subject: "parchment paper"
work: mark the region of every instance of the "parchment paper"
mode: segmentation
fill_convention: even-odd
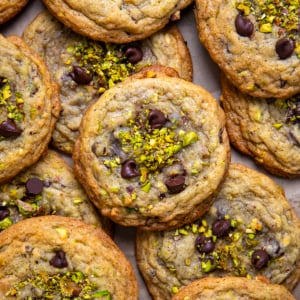
[[[214,95],[218,99],[220,95],[219,77],[220,73],[218,68],[212,61],[198,39],[193,10],[192,6],[181,13],[181,18],[177,23],[186,41],[192,56],[194,72],[194,83],[202,86]],[[300,217],[300,179],[283,179],[278,177],[272,176],[262,169],[257,167],[252,160],[247,157],[240,154],[232,148],[232,161],[236,161],[241,162],[270,176],[275,181],[284,188],[287,198],[297,212],[298,217]],[[151,298],[136,267],[134,250],[135,232],[135,228],[128,228],[117,226],[115,234],[115,241],[123,251],[135,268],[140,288],[140,300],[150,300]],[[11,21],[0,27],[0,33],[6,36],[10,34],[21,35],[25,26],[41,11],[46,9],[40,0],[31,0],[24,10]],[[294,291],[295,299],[300,300],[300,283]]]

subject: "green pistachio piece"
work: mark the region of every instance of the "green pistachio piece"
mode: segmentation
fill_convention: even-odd
[[[187,133],[186,133],[184,137],[183,138],[182,144],[184,148],[185,147],[191,144],[192,143],[196,142],[198,140],[198,136],[196,132],[191,131]]]

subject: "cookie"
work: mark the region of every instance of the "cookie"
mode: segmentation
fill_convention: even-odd
[[[91,0],[43,0],[44,3],[52,14],[59,20],[76,32],[95,40],[100,40],[105,42],[120,43],[127,43],[143,39],[148,37],[164,27],[171,20],[178,20],[180,17],[180,11],[193,2],[192,0],[172,0],[138,1],[128,1],[100,0],[96,2]]]
[[[77,136],[82,115],[88,105],[97,100],[106,89],[121,81],[131,74],[139,71],[144,67],[158,64],[170,67],[176,70],[181,78],[192,81],[192,63],[189,51],[178,28],[174,25],[164,29],[145,40],[134,43],[119,45],[93,41],[74,33],[68,28],[59,22],[47,12],[42,12],[26,28],[23,34],[24,39],[44,58],[51,72],[53,78],[58,84],[60,88],[60,97],[62,104],[62,111],[53,134],[53,145],[61,151],[70,154]]]
[[[228,174],[210,210],[201,218],[187,225],[171,231],[154,232],[138,231],[136,242],[136,254],[137,264],[153,299],[170,299],[180,288],[205,277],[213,277],[236,276],[254,279],[261,278],[273,284],[282,284],[291,291],[300,277],[300,235],[299,222],[281,187],[264,174],[237,163],[231,163]]]
[[[128,79],[105,92],[95,104],[91,105],[84,115],[80,128],[80,135],[74,147],[73,157],[75,164],[75,171],[78,179],[84,187],[90,198],[103,215],[124,226],[137,226],[147,230],[161,230],[178,226],[198,217],[208,209],[226,172],[230,155],[227,133],[224,127],[224,114],[214,97],[199,86],[179,78],[161,75],[153,78]]]
[[[217,299],[228,300],[238,300],[242,299],[253,300],[264,300],[268,299],[277,300],[296,300],[288,290],[281,285],[268,284],[262,281],[248,279],[240,277],[233,277],[229,276],[221,278],[215,277],[210,277],[198,280],[181,289],[177,294],[172,297],[172,300],[213,300]]]
[[[272,97],[283,98],[292,96],[300,92],[300,44],[298,23],[299,19],[298,10],[300,6],[298,2],[274,1],[245,1],[241,0],[229,1],[216,0],[212,1],[206,0],[195,0],[196,8],[195,12],[199,37],[213,59],[231,82],[243,92],[254,97]]]
[[[18,175],[8,183],[0,185],[0,231],[23,219],[38,216],[55,214],[75,218],[97,226],[101,226],[100,217],[90,202],[82,188],[76,180],[72,169],[60,155],[52,150],[48,150],[47,154],[35,164]]]
[[[8,21],[18,14],[28,2],[30,0],[1,0],[0,3],[0,24],[2,24]]]
[[[75,219],[59,216],[44,216],[24,220],[9,227],[0,234],[0,295],[1,299],[120,299],[138,299],[138,287],[136,278],[131,264],[113,241],[100,229]]]
[[[249,156],[254,158],[257,163],[273,174],[285,177],[300,177],[300,129],[299,125],[300,117],[300,99],[299,95],[285,99],[254,98],[241,92],[222,75],[221,85],[222,87],[222,94],[220,99],[227,117],[227,129],[231,143],[236,149]]]
[[[58,97],[58,89],[51,79],[50,74],[43,60],[20,38],[16,36],[11,36],[7,38],[1,35],[0,38],[0,140],[0,184],[12,178],[24,169],[36,162],[47,148],[60,110],[60,103]]]

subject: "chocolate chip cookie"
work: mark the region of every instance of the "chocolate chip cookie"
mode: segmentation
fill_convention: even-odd
[[[201,218],[187,225],[171,231],[155,232],[138,231],[136,245],[136,253],[137,263],[149,290],[154,299],[170,299],[181,287],[185,286],[198,279],[214,276],[220,277],[227,276],[234,276],[245,277],[254,279],[258,277],[276,284],[281,284],[290,290],[296,285],[300,275],[300,241],[299,220],[284,195],[282,188],[264,174],[237,163],[231,163],[228,174],[210,210]]]
[[[142,41],[134,43],[118,45],[93,41],[76,34],[59,22],[47,12],[43,12],[34,19],[32,23],[28,25],[23,34],[24,39],[44,58],[53,77],[60,87],[60,97],[62,105],[62,111],[53,134],[53,145],[58,149],[69,154],[71,153],[75,141],[78,136],[78,131],[82,115],[88,105],[97,100],[102,93],[131,74],[136,73],[144,67],[159,64],[173,68],[177,71],[179,76],[187,80],[192,80],[192,63],[189,51],[178,28],[174,25],[165,29]]]
[[[2,24],[8,21],[18,14],[28,2],[30,0],[1,0],[0,3],[0,24]]]
[[[83,117],[80,129],[80,135],[75,145],[73,155],[77,177],[84,187],[90,198],[99,209],[103,215],[124,226],[137,226],[147,230],[161,230],[175,227],[195,219],[209,209],[218,188],[226,172],[230,156],[228,139],[224,124],[224,115],[215,98],[200,86],[179,78],[160,75],[154,78],[130,78],[106,91],[97,102],[90,106]]]
[[[248,1],[240,0],[228,1],[218,0],[214,1],[206,0],[196,0],[196,19],[200,40],[207,49],[212,58],[226,75],[230,81],[244,93],[257,97],[275,97],[280,98],[292,96],[300,92],[300,59],[299,16],[298,12],[300,5],[298,1]]]
[[[298,95],[285,99],[267,98],[255,98],[242,93],[223,76],[222,77],[221,83],[222,89],[222,94],[220,99],[227,117],[227,129],[232,145],[237,148],[241,152],[254,158],[256,162],[275,175],[286,177],[300,177],[300,96]]]
[[[268,299],[277,300],[296,300],[293,296],[284,286],[266,283],[259,280],[253,280],[240,277],[233,277],[230,276],[221,278],[215,277],[210,277],[198,280],[181,289],[178,293],[173,296],[171,300],[198,300],[202,299],[209,300],[214,300],[218,299],[227,300],[240,300],[244,299],[251,300],[264,300]]]
[[[171,20],[178,20],[180,17],[180,11],[193,2],[192,0],[154,0],[150,2],[143,0],[122,0],[118,1],[110,0],[99,0],[96,2],[92,0],[43,0],[48,9],[56,18],[76,32],[95,40],[100,40],[105,42],[120,43],[128,43],[146,38],[161,29]]]
[[[133,300],[138,299],[138,290],[137,281],[132,267],[130,263],[117,246],[101,229],[72,218],[57,216],[43,216],[20,221],[0,233],[0,299],[52,299],[56,300],[65,299],[128,299]]]
[[[43,60],[20,38],[16,36],[5,37],[0,35],[0,146],[0,184],[12,178],[24,169],[36,162],[47,148],[57,119],[59,115],[60,107],[58,96],[58,88],[51,79],[50,74]]]

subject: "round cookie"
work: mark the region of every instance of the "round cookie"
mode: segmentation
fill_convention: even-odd
[[[19,174],[8,183],[0,185],[0,231],[23,219],[33,217],[52,214],[75,218],[96,226],[102,226],[100,217],[90,202],[82,188],[76,180],[72,169],[59,154],[52,150],[48,150],[47,154],[43,157],[35,164]]]
[[[226,172],[230,155],[228,138],[224,125],[224,114],[214,97],[199,86],[179,78],[160,75],[154,78],[128,79],[105,92],[96,103],[90,106],[82,119],[79,138],[76,142],[73,155],[77,177],[84,187],[90,198],[99,209],[103,215],[124,226],[138,226],[146,230],[162,230],[175,227],[188,222],[196,218],[208,209]]]
[[[100,229],[75,219],[59,216],[44,216],[23,220],[0,233],[0,299],[52,299],[56,300],[63,299],[138,299],[138,284],[131,264],[114,242]]]
[[[53,145],[58,149],[69,154],[71,153],[75,141],[78,136],[78,130],[83,113],[89,104],[97,100],[106,89],[121,81],[131,74],[139,71],[144,67],[158,64],[170,67],[176,70],[181,78],[192,81],[192,63],[189,51],[178,28],[174,25],[164,29],[145,40],[134,43],[122,45],[92,41],[75,33],[59,22],[47,12],[41,12],[26,28],[23,34],[25,41],[43,57],[46,62],[54,80],[58,83],[60,90],[60,97],[62,105],[62,111],[53,134]]]
[[[57,86],[52,81],[50,75],[46,66],[42,59],[17,36],[11,36],[7,38],[0,36],[0,142],[0,183],[7,181],[27,167],[35,163],[47,148],[57,119],[60,111],[60,106]]]
[[[298,10],[300,6],[298,2],[276,1],[247,1],[241,0],[229,1],[217,0],[213,1],[207,0],[195,0],[196,8],[195,12],[199,37],[211,56],[232,83],[244,93],[257,97],[275,97],[280,98],[292,96],[300,92],[300,59],[299,18]]]
[[[116,1],[112,0],[100,0],[96,1],[92,0],[43,0],[48,9],[56,18],[76,32],[95,40],[100,40],[105,42],[120,43],[128,43],[146,38],[164,27],[171,20],[178,20],[180,17],[180,11],[193,2],[192,0],[155,0],[150,2],[143,0],[120,0]]]
[[[138,231],[136,242],[136,254],[137,264],[153,299],[170,299],[181,287],[186,286],[192,282],[205,277],[213,277],[234,276],[263,279],[275,284],[282,284],[291,291],[300,277],[300,238],[299,221],[290,205],[286,199],[283,190],[275,182],[265,175],[240,164],[236,163],[231,163],[228,174],[211,208],[201,219],[172,231],[154,232]]]
[[[221,81],[222,93],[220,99],[227,117],[226,122],[227,129],[230,140],[233,146],[243,153],[254,158],[256,162],[274,175],[286,177],[300,177],[300,129],[299,125],[300,117],[300,99],[299,95],[286,99],[277,99],[255,98],[242,93],[223,76]]]
[[[277,300],[296,300],[293,296],[284,286],[271,284],[258,280],[253,280],[240,277],[235,277],[227,276],[222,278],[214,277],[210,277],[198,280],[181,289],[177,294],[172,297],[172,300],[214,300],[218,299],[227,300],[264,300],[268,299]]]
[[[8,21],[18,14],[28,2],[30,0],[1,0],[0,3],[0,24],[2,24]]]

